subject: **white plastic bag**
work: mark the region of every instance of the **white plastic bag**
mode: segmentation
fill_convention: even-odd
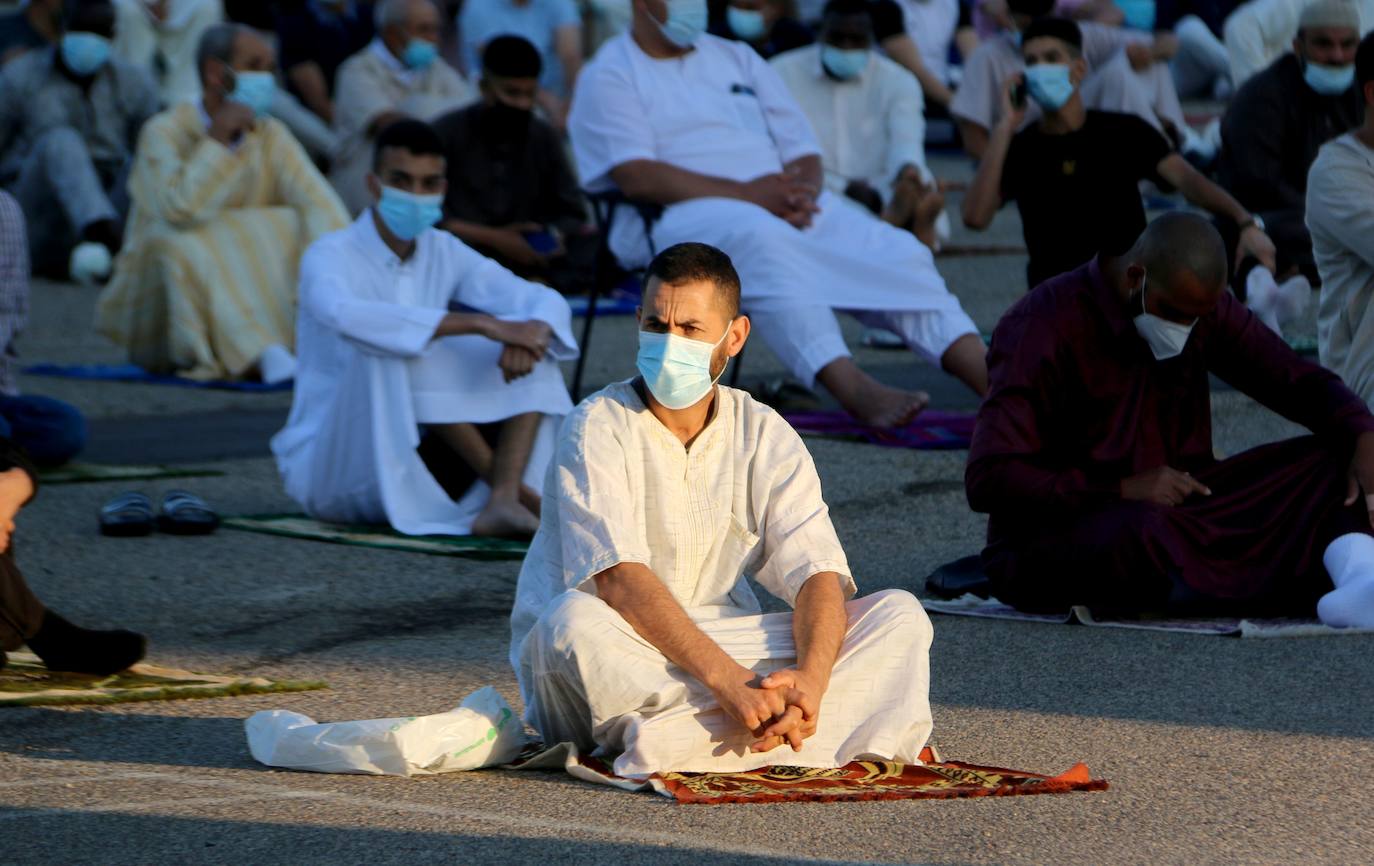
[[[522,723],[502,696],[490,685],[471,694],[450,712],[425,716],[354,721],[320,724],[301,714],[283,710],[255,712],[244,724],[252,758],[266,765],[314,772],[376,774],[411,776],[468,770],[510,762],[526,742]]]

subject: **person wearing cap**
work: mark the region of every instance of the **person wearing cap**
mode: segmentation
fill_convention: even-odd
[[[1364,36],[1356,54],[1356,84],[1365,105],[1362,125],[1322,146],[1309,174],[1306,202],[1306,222],[1311,234],[1315,261],[1322,280],[1318,311],[1318,347],[1321,363],[1336,372],[1369,405],[1374,407],[1374,34]]]
[[[442,116],[432,124],[444,142],[448,186],[444,204],[445,217],[440,225],[481,253],[493,258],[522,277],[548,283],[564,291],[590,288],[597,238],[588,228],[586,203],[557,130],[534,112],[543,61],[534,45],[522,37],[510,35],[493,38],[482,52],[481,102]]]
[[[911,233],[872,218],[825,189],[821,149],[809,122],[775,70],[749,46],[706,34],[706,0],[635,0],[632,30],[606,43],[583,71],[568,124],[579,174],[590,190],[619,192],[631,200],[664,208],[646,238],[641,217],[622,207],[610,229],[610,248],[624,266],[646,265],[655,251],[689,240],[713,245],[731,257],[743,280],[744,307],[754,318],[755,328],[797,381],[808,387],[820,382],[853,418],[875,427],[903,426],[927,406],[929,395],[880,383],[854,363],[834,313],[844,311],[869,326],[892,330],[918,357],[941,368],[980,395],[984,386],[984,347],[976,328],[935,267],[933,256]]]
[[[930,249],[937,250],[949,233],[948,217],[944,215],[943,197],[924,159],[924,102],[921,89],[914,76],[878,51],[869,0],[831,0],[824,8],[819,43],[777,55],[771,62],[814,128],[821,147],[826,189],[858,204],[892,224],[912,232]]]
[[[377,35],[365,48],[339,66],[335,84],[333,126],[338,139],[329,177],[349,211],[356,215],[371,203],[367,187],[376,136],[386,125],[408,116],[425,121],[474,101],[478,94],[463,76],[438,55],[442,19],[434,0],[380,0],[373,9]]]
[[[1273,266],[1273,245],[1251,215],[1225,191],[1196,171],[1156,130],[1133,115],[1087,109],[1081,90],[1086,73],[1078,24],[1064,19],[1040,18],[1025,29],[1021,48],[1027,70],[1007,80],[1000,116],[963,203],[964,224],[976,230],[986,230],[996,212],[1008,201],[1017,202],[1030,259],[1027,268],[1028,288],[1081,265],[1097,254],[1116,255],[1126,251],[1145,227],[1145,213],[1137,186],[1146,178],[1178,189],[1194,204],[1240,227],[1238,242],[1243,252]],[[1031,101],[1041,109],[1039,119],[1021,129]]]
[[[1260,220],[1278,247],[1277,273],[1282,283],[1277,292],[1266,281],[1251,288],[1244,273],[1245,296],[1273,327],[1297,317],[1311,294],[1306,283],[1321,284],[1304,215],[1309,170],[1322,144],[1358,126],[1364,109],[1362,96],[1355,80],[1355,57],[1362,27],[1358,8],[1345,0],[1316,0],[1302,11],[1291,51],[1245,82],[1228,107],[1221,124],[1221,150],[1217,173],[1218,181]]]
[[[1319,0],[1247,0],[1226,18],[1224,26],[1224,43],[1228,56],[1233,86],[1238,89],[1251,77],[1270,66],[1273,62],[1291,50],[1293,35],[1299,27],[1303,10]],[[1366,33],[1374,26],[1374,0],[1349,0],[1357,9]]]
[[[203,35],[198,49],[203,95],[197,103],[181,103],[151,119],[141,134],[129,183],[132,208],[126,241],[97,307],[96,329],[126,350],[131,361],[151,371],[201,380],[257,378],[270,382],[289,380],[294,372],[293,343],[296,273],[302,251],[318,237],[347,225],[348,216],[336,194],[286,127],[265,113],[275,95],[275,54],[264,38],[242,24],[215,25]]]
[[[1085,76],[1081,85],[1085,105],[1096,110],[1133,114],[1169,138],[1171,145],[1186,150],[1206,151],[1206,146],[1192,133],[1185,118],[1167,62],[1177,50],[1177,41],[1169,33],[1158,36],[1089,22],[1078,22]],[[1008,0],[1009,20],[1013,28],[983,41],[964,65],[963,79],[949,108],[959,127],[965,151],[981,159],[990,135],[1003,116],[1003,93],[1009,80],[1024,70],[1021,48],[1024,31],[1035,19],[1051,15],[1055,0]],[[1031,104],[1023,122],[1033,122],[1039,114],[1039,107]]]
[[[150,73],[111,56],[116,14],[108,0],[70,0],[64,32],[57,46],[29,51],[0,70],[0,183],[18,200],[28,220],[30,256],[35,272],[91,283],[107,278],[120,243],[127,200],[123,187],[140,128],[158,109],[158,91]]]

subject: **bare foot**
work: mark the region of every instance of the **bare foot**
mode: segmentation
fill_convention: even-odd
[[[471,529],[472,534],[477,536],[511,538],[531,538],[539,527],[539,519],[517,501],[491,499],[474,522]]]
[[[901,427],[906,425],[928,406],[931,397],[925,392],[910,392],[873,382],[855,392],[850,399],[841,399],[842,404],[852,417],[866,425],[881,429]]]

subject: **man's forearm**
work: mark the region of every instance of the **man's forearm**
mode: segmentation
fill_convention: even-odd
[[[1001,186],[1006,156],[1015,131],[1012,120],[1005,118],[997,124],[988,140],[975,176],[967,191],[963,207],[963,221],[967,227],[978,230],[986,229],[1001,206]]]
[[[437,327],[433,335],[434,339],[450,336],[471,335],[489,335],[489,326],[493,320],[491,316],[479,313],[450,312],[446,314]]]
[[[847,630],[847,617],[842,579],[835,572],[821,572],[808,579],[798,594],[794,611],[793,630],[797,653],[797,669],[815,678],[823,685],[828,683]]]
[[[742,184],[731,180],[700,174],[655,160],[634,160],[618,166],[610,172],[612,179],[623,194],[632,201],[668,205],[692,199],[710,197],[742,198]]]
[[[742,667],[697,626],[659,578],[644,564],[627,562],[615,566],[595,576],[598,596],[630,623],[637,633],[695,679],[715,691],[731,673]]]
[[[1186,198],[1192,203],[1219,217],[1229,219],[1238,224],[1250,218],[1249,212],[1226,190],[1189,167],[1180,188]]]

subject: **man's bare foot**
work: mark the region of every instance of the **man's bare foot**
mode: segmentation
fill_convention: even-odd
[[[477,536],[524,539],[532,537],[538,529],[539,519],[519,502],[492,498],[474,522],[471,529],[472,534]]]
[[[930,397],[926,392],[910,392],[894,388],[875,382],[871,382],[858,390],[848,399],[841,399],[841,403],[850,415],[865,425],[880,429],[901,427],[907,424],[929,405]]]

